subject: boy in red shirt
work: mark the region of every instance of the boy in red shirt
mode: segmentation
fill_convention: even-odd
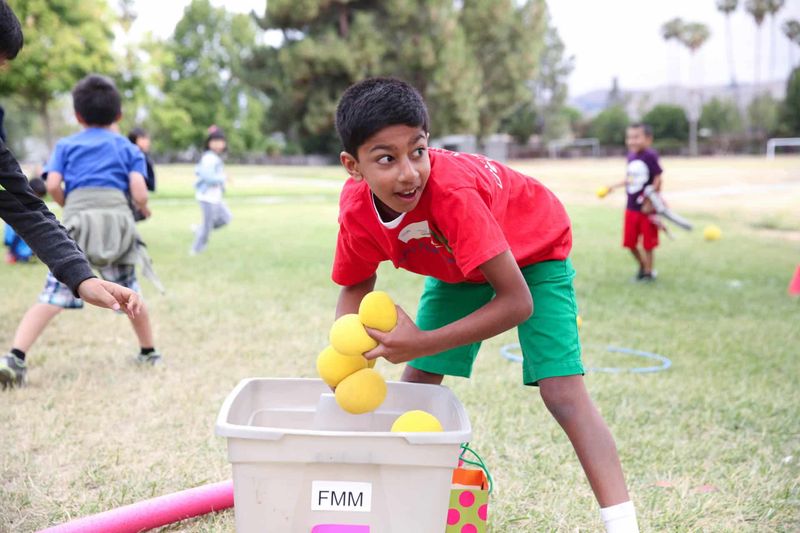
[[[517,325],[523,353],[523,378],[526,385],[538,385],[544,402],[572,442],[598,500],[608,532],[638,531],[613,438],[585,389],[576,321],[577,310],[572,283],[574,272],[568,256],[572,242],[570,220],[558,199],[543,184],[484,157],[428,148],[428,114],[422,98],[414,88],[397,79],[372,78],[348,88],[337,107],[336,127],[345,149],[339,157],[350,176],[341,193],[338,239],[332,277],[342,287],[335,314],[355,313],[362,298],[375,287],[378,263],[388,259],[397,267],[427,276],[418,311],[417,325],[398,307],[398,324],[390,333],[368,330],[380,345],[364,355],[371,359],[383,357],[393,363],[408,362],[402,380],[440,385],[444,375],[468,377],[481,342]]]

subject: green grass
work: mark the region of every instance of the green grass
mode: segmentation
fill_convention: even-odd
[[[336,234],[336,190],[304,178],[333,182],[343,174],[335,169],[235,168],[230,204],[235,217],[232,226],[214,234],[207,254],[189,259],[190,225],[200,214],[190,195],[190,167],[161,168],[161,191],[152,204],[155,217],[140,227],[168,293],[162,296],[142,281],[166,367],[149,372],[128,362],[137,347],[125,317],[93,309],[59,315],[31,352],[30,387],[0,394],[0,531],[27,531],[146,498],[231,477],[223,440],[214,436],[213,424],[223,399],[241,378],[256,376],[314,376],[314,357],[325,344],[338,291],[328,277]],[[800,351],[799,302],[785,296],[789,278],[799,260],[797,242],[754,234],[735,211],[685,210],[701,227],[711,221],[723,227],[723,240],[706,244],[698,231],[664,243],[657,253],[658,282],[650,286],[632,284],[633,262],[620,248],[621,212],[614,203],[567,202],[575,230],[576,285],[584,322],[585,362],[590,366],[637,365],[633,358],[605,353],[601,346],[612,344],[661,353],[672,359],[672,369],[656,374],[587,374],[587,385],[615,435],[643,531],[797,531],[800,527]],[[511,332],[485,342],[472,380],[446,379],[468,410],[474,429],[473,443],[491,467],[498,488],[489,506],[492,532],[601,530],[593,497],[566,437],[547,413],[535,388],[521,386],[520,367],[499,357],[500,346],[517,340]],[[9,344],[15,324],[37,295],[44,277],[43,266],[1,266],[0,271],[0,319],[6,325],[1,343]],[[383,265],[378,283],[413,315],[421,288],[419,277]],[[171,526],[164,531],[232,531],[233,513],[225,512]],[[382,362],[378,368],[388,378],[397,379],[400,369]],[[261,174],[287,178],[264,183]],[[711,493],[697,490],[705,484],[715,487]]]

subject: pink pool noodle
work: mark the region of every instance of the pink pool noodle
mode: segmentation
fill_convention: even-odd
[[[233,507],[233,485],[231,480],[193,488],[139,502],[78,519],[42,530],[41,533],[136,533],[173,523],[185,519]]]

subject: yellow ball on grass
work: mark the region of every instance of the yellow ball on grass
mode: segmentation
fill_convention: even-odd
[[[364,296],[360,304],[358,315],[361,323],[368,327],[380,330],[386,332],[390,331],[397,325],[397,313],[395,305],[390,296],[385,291],[373,291]]]
[[[336,351],[332,346],[327,346],[319,355],[316,361],[317,370],[320,377],[325,383],[331,387],[337,387],[342,380],[354,373],[367,367],[367,360],[361,356],[352,356],[344,355]]]
[[[605,186],[597,187],[596,194],[598,198],[603,198],[609,194],[610,190],[609,188]]]
[[[377,346],[377,342],[368,335],[357,314],[347,314],[338,318],[334,323],[330,331],[329,337],[331,346],[337,351],[343,355],[356,356],[361,356],[366,352],[373,349]]]
[[[364,414],[375,410],[383,403],[387,394],[387,386],[382,376],[373,369],[365,368],[354,373],[340,382],[335,391],[335,398],[338,405],[345,411],[352,414]]]
[[[442,432],[443,428],[439,420],[431,414],[421,410],[413,410],[405,413],[396,419],[391,428],[391,432]]]
[[[703,232],[703,236],[706,241],[715,241],[720,239],[722,235],[722,230],[717,226],[712,224],[705,227]]]

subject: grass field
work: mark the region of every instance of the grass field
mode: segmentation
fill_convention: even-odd
[[[752,158],[664,160],[667,200],[701,227],[710,222],[723,227],[723,240],[706,244],[698,231],[664,241],[657,253],[658,282],[646,286],[630,283],[634,263],[620,247],[622,195],[599,201],[593,195],[596,186],[620,179],[621,161],[591,160],[513,163],[551,186],[563,198],[574,223],[576,283],[584,324],[581,332],[587,366],[637,366],[635,358],[606,353],[601,347],[612,344],[661,353],[672,359],[672,369],[654,374],[586,374],[588,387],[614,433],[643,531],[799,531],[800,523],[800,302],[786,297],[786,285],[800,258],[800,156],[768,160]],[[314,358],[325,345],[337,295],[329,275],[336,232],[337,198],[342,172],[334,168],[231,167],[230,203],[235,219],[230,227],[213,235],[207,254],[189,258],[190,226],[200,216],[191,194],[191,167],[159,167],[160,191],[152,201],[154,217],[140,227],[168,293],[162,296],[143,280],[165,366],[141,370],[130,361],[137,345],[125,318],[93,308],[59,315],[30,353],[30,387],[0,394],[0,532],[24,532],[135,501],[231,477],[223,440],[214,436],[213,424],[223,399],[241,378],[256,376],[314,376]],[[522,386],[519,366],[500,357],[500,347],[517,339],[510,332],[485,342],[472,380],[446,379],[471,414],[475,445],[490,465],[498,488],[490,505],[491,532],[598,531],[602,528],[591,492],[565,436],[547,413],[535,389]],[[0,345],[10,343],[15,325],[41,288],[44,266],[0,266],[0,320],[4,325]],[[414,316],[422,279],[383,265],[378,283]],[[170,526],[163,531],[232,531],[234,514],[226,512]],[[378,367],[387,378],[397,379],[401,369],[382,362]]]

